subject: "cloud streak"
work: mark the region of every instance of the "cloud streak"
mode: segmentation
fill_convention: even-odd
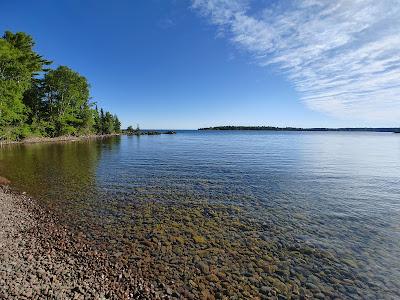
[[[400,3],[396,0],[339,0],[335,1],[317,0],[306,0],[278,1],[274,4],[262,7],[257,3],[245,0],[193,0],[192,7],[218,27],[219,31],[241,49],[248,51],[261,66],[267,66],[276,68],[285,74],[301,96],[302,101],[312,109],[330,114],[338,117],[365,120],[382,120],[400,123]]]

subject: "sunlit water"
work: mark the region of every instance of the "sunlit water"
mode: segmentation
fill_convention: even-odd
[[[188,290],[197,295],[206,289],[211,293],[239,297],[302,294],[319,297],[400,298],[400,135],[391,133],[243,132],[180,131],[177,135],[117,137],[94,141],[59,144],[18,145],[0,148],[0,174],[9,178],[18,189],[26,191],[56,212],[64,216],[68,224],[86,232],[92,238],[108,245],[111,250],[119,251],[135,258],[135,267],[147,269],[150,280],[160,280]],[[147,256],[147,267],[138,259]]]

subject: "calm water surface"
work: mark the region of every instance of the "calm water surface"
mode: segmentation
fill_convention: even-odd
[[[12,180],[14,186],[38,198],[45,205],[64,217],[67,224],[85,232],[93,239],[104,244],[119,255],[125,255],[127,264],[142,270],[150,280],[166,282],[177,288],[184,289],[196,296],[206,293],[234,298],[282,295],[289,296],[364,298],[400,298],[400,135],[388,133],[371,133],[233,132],[182,131],[175,135],[130,137],[124,136],[94,141],[60,144],[19,145],[0,149],[0,173]]]

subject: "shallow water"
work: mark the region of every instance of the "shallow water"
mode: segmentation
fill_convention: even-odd
[[[17,145],[0,148],[0,173],[11,180],[16,187],[38,198],[42,203],[62,216],[67,224],[85,232],[91,238],[106,245],[115,255],[124,257],[127,265],[141,270],[149,280],[164,282],[182,291],[196,296],[209,293],[221,297],[239,298],[265,295],[365,298],[400,297],[400,165],[400,136],[390,133],[312,132],[180,131],[177,135],[116,137],[93,141],[53,144]]]

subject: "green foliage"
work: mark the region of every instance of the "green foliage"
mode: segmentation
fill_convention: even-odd
[[[101,108],[99,117],[100,123],[100,129],[99,134],[104,134],[105,132],[105,117],[103,109],[102,110]]]
[[[54,136],[77,134],[86,130],[93,123],[88,119],[91,117],[89,100],[89,85],[86,78],[65,66],[60,66],[55,70],[51,70],[44,76],[43,83],[44,101],[48,110],[50,122],[54,124],[54,131],[50,134]]]
[[[100,109],[100,113],[99,114],[97,109],[96,107],[95,113],[94,128],[96,128],[97,135],[98,134],[105,134],[120,133],[121,131],[121,124],[117,116],[118,115],[113,115],[109,112],[104,113],[103,109]]]
[[[96,107],[93,111],[92,109],[93,119],[93,123],[94,121],[93,128],[95,133],[97,134],[101,134],[101,130],[102,130],[100,119],[99,112],[97,106]]]
[[[128,126],[126,130],[127,133],[129,134],[133,134],[135,131],[132,126]]]
[[[121,123],[118,118],[117,115],[115,115],[113,116],[114,124],[114,132],[116,133],[120,133],[121,131]]]
[[[90,100],[89,85],[85,77],[65,66],[61,66],[54,70],[44,68],[52,62],[43,59],[40,55],[33,51],[34,43],[32,37],[24,33],[12,33],[7,31],[0,40],[0,140],[16,140],[30,135],[43,136],[76,135],[96,133],[97,134],[120,132],[120,123],[117,117],[112,115],[108,112],[99,114],[97,108],[93,109]]]
[[[35,44],[31,36],[25,33],[21,32],[14,34],[7,30],[3,36],[3,40],[5,41],[15,49],[17,49],[21,52],[21,56],[19,58],[19,62],[24,65],[31,74],[31,77],[39,74],[39,72],[48,70],[43,67],[52,63],[45,59],[37,53],[32,50]]]
[[[108,112],[107,111],[104,117],[104,134],[108,134],[113,133],[114,129],[114,120],[112,114]]]
[[[30,131],[26,123],[28,118],[29,108],[25,105],[23,100],[25,92],[30,89],[35,78],[39,73],[45,70],[44,67],[51,63],[33,51],[34,43],[32,39],[29,35],[20,32],[15,34],[7,31],[0,40],[0,139],[10,140],[19,139],[29,135]]]

